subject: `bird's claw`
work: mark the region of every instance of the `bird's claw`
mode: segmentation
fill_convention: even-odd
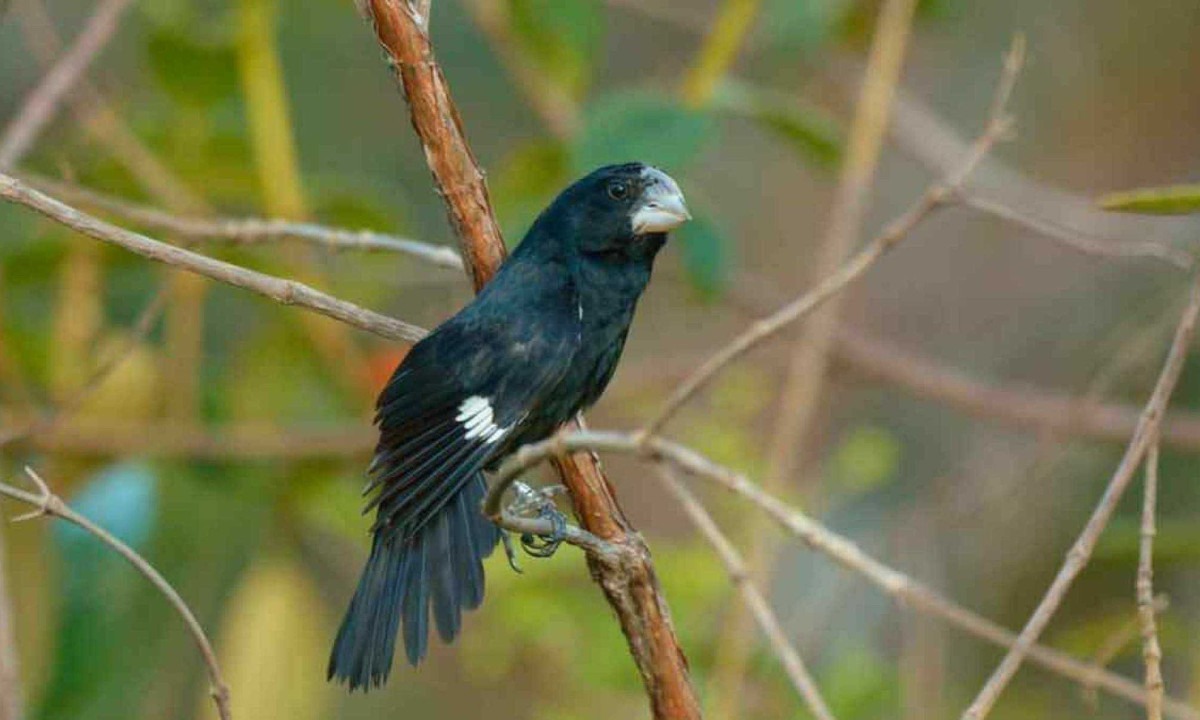
[[[553,555],[565,539],[566,535],[566,517],[551,504],[543,506],[539,512],[539,516],[550,520],[552,527],[552,533],[535,535],[527,532],[521,536],[521,546],[531,556],[541,558],[547,558]]]
[[[521,547],[531,556],[541,558],[551,557],[566,538],[566,517],[555,507],[554,496],[566,490],[561,485],[553,485],[536,489],[522,482],[515,482],[514,487],[517,497],[508,507],[508,511],[517,516],[545,518],[550,521],[553,530],[548,534],[523,533],[520,538]],[[510,565],[520,573],[510,539],[506,535],[504,539]]]
[[[523,574],[523,570],[517,562],[517,554],[513,545],[511,537],[508,531],[501,529],[500,534],[507,560],[511,568],[519,574]]]

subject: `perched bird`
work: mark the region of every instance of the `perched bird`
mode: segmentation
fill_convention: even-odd
[[[662,171],[637,162],[600,168],[567,188],[540,214],[516,250],[472,302],[411,349],[377,400],[376,420],[380,433],[366,493],[375,492],[365,511],[376,510],[371,553],[333,647],[327,675],[355,689],[383,685],[390,671],[397,634],[402,625],[407,659],[416,666],[426,654],[431,616],[442,641],[451,642],[460,629],[462,610],[478,608],[485,594],[482,560],[493,552],[501,533],[480,511],[486,488],[483,471],[492,470],[521,445],[543,439],[599,397],[612,377],[625,342],[636,304],[649,279],[654,258],[666,241],[666,233],[691,218],[677,183]]]

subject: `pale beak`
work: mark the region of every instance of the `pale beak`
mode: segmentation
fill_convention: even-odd
[[[656,168],[648,167],[643,171],[643,176],[647,182],[642,193],[641,202],[632,215],[631,222],[633,232],[639,235],[643,234],[667,232],[692,219],[677,183],[669,176]]]

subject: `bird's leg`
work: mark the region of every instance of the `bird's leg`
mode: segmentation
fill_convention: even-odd
[[[553,555],[565,538],[567,520],[554,503],[554,496],[566,490],[560,484],[535,489],[524,483],[516,482],[514,488],[518,497],[509,507],[510,511],[517,515],[538,517],[548,519],[552,527],[552,532],[544,535],[536,535],[529,533],[522,534],[520,539],[522,548],[531,556],[543,558]]]
[[[509,531],[500,527],[500,534],[507,560],[511,568],[519,574],[523,574],[523,570],[517,562],[517,556]]]

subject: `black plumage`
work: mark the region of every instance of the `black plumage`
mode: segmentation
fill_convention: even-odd
[[[460,630],[462,611],[477,608],[485,595],[482,560],[492,553],[500,538],[498,529],[480,513],[486,488],[484,474],[522,444],[542,440],[599,397],[615,371],[637,302],[650,277],[652,263],[671,230],[689,217],[677,184],[663,172],[639,163],[603,167],[570,186],[539,216],[519,246],[475,300],[411,349],[378,399],[376,421],[381,435],[370,470],[368,510],[376,510],[372,551],[335,642],[327,672],[353,689],[381,685],[389,675],[397,634],[402,624],[407,659],[416,666],[427,653],[430,614],[442,640],[450,642]]]

